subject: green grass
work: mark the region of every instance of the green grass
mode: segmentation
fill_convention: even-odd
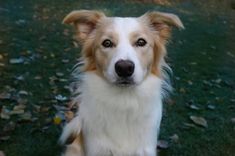
[[[11,120],[17,123],[15,130],[6,135],[11,135],[9,140],[0,142],[0,150],[4,151],[7,156],[47,156],[58,155],[63,149],[56,144],[62,128],[47,121],[52,119],[56,112],[52,104],[58,104],[54,99],[55,95],[61,94],[69,97],[69,91],[63,87],[70,83],[57,81],[54,84],[50,83],[50,77],[55,76],[56,72],[64,72],[63,79],[69,79],[69,74],[79,55],[79,48],[74,48],[72,41],[72,33],[70,30],[68,36],[63,33],[65,29],[71,30],[69,26],[62,25],[61,22],[64,16],[72,10],[79,9],[96,9],[105,11],[107,14],[115,16],[138,16],[149,10],[157,10],[175,13],[181,17],[186,29],[182,31],[175,30],[171,41],[168,46],[168,50],[169,62],[174,72],[173,80],[175,90],[171,97],[173,102],[164,104],[164,116],[161,128],[160,138],[168,141],[170,144],[169,148],[160,151],[160,155],[165,156],[235,156],[235,126],[230,119],[235,117],[235,103],[231,101],[235,96],[235,58],[229,54],[235,55],[235,20],[234,22],[235,11],[228,7],[206,9],[206,2],[195,3],[191,2],[177,3],[171,6],[161,6],[149,3],[142,3],[126,1],[120,2],[107,0],[97,3],[93,1],[57,0],[50,1],[43,0],[39,1],[13,0],[9,1],[0,1],[0,54],[4,57],[0,60],[5,66],[0,66],[0,93],[7,90],[6,88],[13,88],[10,92],[15,96],[19,90],[25,90],[31,94],[25,97],[28,101],[26,109],[32,112],[33,116],[38,118],[36,122],[19,123],[15,115],[9,120],[0,119],[0,137],[2,128]],[[189,118],[190,115],[202,116],[208,121],[208,128],[203,128],[199,126],[192,128],[185,127],[183,123],[192,123]],[[28,60],[29,64],[9,64],[9,59],[19,57],[22,56]],[[4,106],[11,108],[17,103],[13,100],[0,100],[0,109]],[[190,101],[201,108],[199,110],[192,110],[187,106]],[[49,111],[43,111],[37,112],[34,108],[35,104],[44,108],[49,107]],[[173,142],[168,138],[174,134],[178,134],[179,138],[178,142]],[[212,110],[207,108],[208,103],[214,105],[216,109]],[[16,80],[16,76],[23,76],[25,80]],[[33,78],[38,75],[42,76],[41,81]],[[205,85],[204,80],[212,83],[212,86]],[[62,59],[69,59],[69,63],[62,63]],[[213,81],[221,78],[222,81],[218,84]],[[25,20],[20,24],[19,19]],[[59,103],[60,106],[65,103]],[[46,130],[42,131],[46,126]],[[188,83],[190,80],[192,84]]]

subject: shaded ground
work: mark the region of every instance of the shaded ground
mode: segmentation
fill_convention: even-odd
[[[91,1],[84,2],[72,0],[47,1],[43,0],[39,1],[13,0],[7,2],[0,0],[0,108],[1,112],[0,127],[0,150],[4,151],[7,156],[46,156],[59,155],[61,149],[57,144],[57,140],[61,131],[60,121],[53,120],[58,113],[57,106],[64,106],[67,100],[62,98],[69,96],[68,86],[69,74],[79,55],[79,49],[71,38],[72,34],[68,26],[61,25],[61,21],[68,12],[75,9],[97,9],[105,11],[108,15],[119,16],[138,16],[149,10],[157,10],[175,13],[181,17],[186,29],[182,31],[175,31],[171,42],[168,47],[169,61],[174,72],[173,82],[175,90],[171,100],[166,103],[160,137],[169,143],[169,148],[160,150],[160,155],[173,156],[235,156],[235,125],[234,121],[235,115],[235,21],[235,12],[231,3],[220,3],[216,5],[210,2],[183,2],[162,6],[150,3],[130,2],[103,1],[98,3]],[[208,127],[198,126],[190,120],[190,116],[202,117],[207,121]],[[10,119],[2,115],[6,110],[12,112],[15,105],[26,105],[26,108],[19,109],[10,115]]]

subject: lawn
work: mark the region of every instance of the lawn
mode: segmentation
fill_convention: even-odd
[[[159,5],[151,3],[126,0],[122,2],[105,0],[97,2],[90,0],[86,1],[78,0],[36,0],[32,1],[26,0],[12,0],[8,1],[0,0],[0,110],[1,114],[0,121],[0,150],[8,156],[52,156],[59,155],[62,150],[57,141],[62,129],[62,122],[56,120],[56,116],[60,116],[68,100],[70,94],[68,88],[70,81],[70,72],[80,54],[80,47],[72,40],[72,29],[68,26],[61,24],[63,17],[72,10],[79,9],[95,9],[102,10],[110,16],[138,16],[150,10],[164,11],[174,13],[180,16],[186,28],[181,31],[175,30],[168,46],[168,61],[174,72],[172,79],[174,90],[169,99],[165,100],[163,121],[161,127],[160,139],[169,144],[160,150],[160,156],[235,156],[235,27],[235,3],[221,2],[216,0],[204,1],[179,1],[165,5]],[[193,121],[190,117],[196,117],[197,121]],[[19,104],[24,107],[19,108]]]

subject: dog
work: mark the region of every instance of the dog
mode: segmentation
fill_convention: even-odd
[[[166,80],[167,75],[165,69],[171,70],[165,61],[166,51],[166,45],[171,33],[172,27],[184,28],[180,19],[174,14],[158,12],[148,12],[139,17],[107,17],[103,12],[84,10],[80,10],[69,13],[64,19],[62,23],[74,25],[76,32],[76,37],[82,46],[82,62],[83,60],[81,84],[76,92],[80,94],[73,100],[79,104],[78,115],[67,124],[64,129],[60,139],[62,144],[71,139],[71,144],[67,145],[67,148],[64,154],[66,156],[156,156],[157,139],[162,115],[162,101],[165,93],[170,87]]]

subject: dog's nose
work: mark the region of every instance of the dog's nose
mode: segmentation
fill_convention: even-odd
[[[115,70],[118,76],[124,78],[125,78],[129,77],[133,74],[135,66],[133,62],[129,60],[120,60],[116,62],[115,66]]]

